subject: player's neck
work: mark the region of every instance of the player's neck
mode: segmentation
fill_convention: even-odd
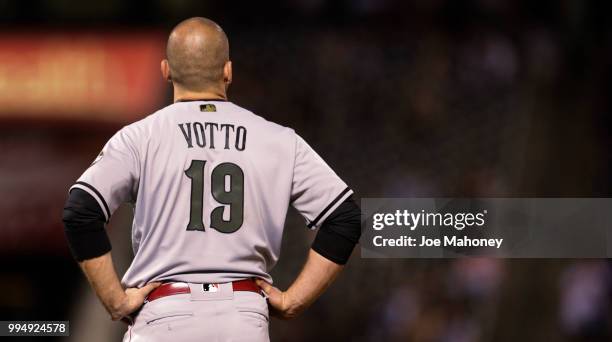
[[[196,91],[198,92],[192,91],[184,90],[174,86],[174,102],[184,101],[189,100],[227,100],[227,96],[225,91],[220,90],[216,91]]]

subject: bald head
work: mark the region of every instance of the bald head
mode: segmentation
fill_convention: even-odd
[[[224,68],[229,59],[229,45],[227,37],[221,27],[211,20],[199,16],[182,21],[172,30],[167,43],[166,51],[169,68],[170,76],[174,84],[191,91],[203,91],[223,85],[228,75],[224,75]]]

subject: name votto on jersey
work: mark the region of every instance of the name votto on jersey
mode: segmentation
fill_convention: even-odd
[[[234,148],[239,151],[243,151],[246,147],[247,129],[243,126],[237,126],[233,124],[206,122],[190,122],[177,124],[186,140],[188,149],[197,146],[203,148],[207,147],[211,149],[219,148],[228,149]]]

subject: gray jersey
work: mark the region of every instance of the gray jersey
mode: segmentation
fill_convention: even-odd
[[[107,219],[124,202],[135,203],[132,237],[134,260],[121,281],[128,287],[139,286],[151,281],[180,281],[196,283],[221,283],[254,276],[271,281],[269,271],[278,260],[287,208],[290,204],[306,218],[308,228],[317,228],[335,208],[353,193],[308,144],[291,129],[270,122],[230,102],[218,101],[175,102],[142,120],[124,127],[109,140],[98,157],[72,188],[83,189],[95,198]]]

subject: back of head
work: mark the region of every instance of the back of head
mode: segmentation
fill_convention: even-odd
[[[173,83],[189,91],[203,91],[223,84],[223,70],[225,63],[229,61],[229,45],[227,37],[221,27],[211,20],[199,16],[182,21],[172,30],[167,43],[166,52]]]

